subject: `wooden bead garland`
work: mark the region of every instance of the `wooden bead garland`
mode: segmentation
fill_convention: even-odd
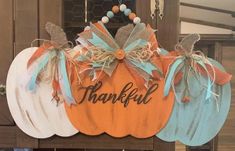
[[[102,17],[102,22],[106,24],[107,23],[109,22],[109,18],[107,16],[103,16],[105,17]]]
[[[119,11],[119,7],[116,5],[112,7],[113,14],[114,13],[118,13]]]
[[[136,15],[135,13],[130,13],[129,16],[130,21],[131,20],[135,20],[133,19],[137,16]]]
[[[106,15],[108,16],[103,16],[101,20],[104,24],[107,24],[108,23],[110,19],[114,17],[114,14],[116,14],[120,11],[124,13],[126,17],[127,15],[131,21],[132,20],[134,24],[137,24],[141,22],[141,21],[140,17],[137,17],[136,14],[131,11],[131,9],[127,8],[128,7],[124,4],[122,4],[119,6],[116,5],[112,7],[112,11],[108,11]]]
[[[120,11],[123,12],[127,9],[127,6],[125,4],[121,4],[120,7]]]
[[[137,24],[141,22],[141,19],[139,17],[135,17],[133,21],[134,24]]]
[[[114,13],[112,11],[108,11],[106,15],[108,16],[106,17],[113,18],[114,17]]]
[[[126,16],[130,16],[128,15],[132,12],[131,9],[128,9],[124,10],[125,17]]]

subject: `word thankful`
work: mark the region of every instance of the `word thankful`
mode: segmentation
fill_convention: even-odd
[[[146,104],[152,99],[151,94],[158,89],[158,84],[154,84],[149,87],[146,92],[145,95],[141,94],[138,94],[138,88],[133,88],[133,83],[131,82],[127,83],[122,89],[119,94],[115,93],[101,93],[97,94],[97,92],[102,86],[102,82],[100,81],[95,84],[96,85],[91,85],[87,87],[83,88],[87,90],[85,90],[83,97],[79,103],[80,104],[84,102],[86,100],[95,104],[96,103],[99,101],[103,102],[101,103],[106,103],[111,101],[113,104],[119,101],[124,104],[124,107],[127,107],[130,101],[131,100],[135,101],[138,105],[141,104]]]

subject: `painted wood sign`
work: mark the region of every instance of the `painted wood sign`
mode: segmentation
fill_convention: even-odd
[[[115,137],[122,137],[130,135],[140,138],[150,137],[164,127],[171,113],[173,104],[172,94],[167,97],[163,96],[164,81],[161,74],[161,66],[160,59],[158,55],[153,54],[154,47],[157,47],[157,42],[153,30],[144,24],[139,24],[134,27],[130,25],[121,28],[118,32],[115,40],[101,22],[90,25],[90,29],[80,34],[80,40],[85,46],[82,54],[78,54],[76,58],[78,66],[77,71],[81,73],[78,77],[74,71],[74,77],[71,82],[72,91],[74,96],[77,101],[77,105],[73,106],[65,105],[68,116],[75,127],[85,134],[94,135],[98,135],[105,132]],[[102,57],[103,62],[91,59],[96,57]],[[139,61],[134,55],[138,55],[139,52],[141,57]],[[100,53],[96,56],[88,56],[96,53]],[[121,35],[121,39],[116,39]],[[103,44],[100,45],[101,40]]]
[[[182,103],[175,101],[173,112],[168,123],[164,129],[156,136],[163,140],[171,142],[178,140],[185,144],[191,146],[197,146],[202,145],[210,140],[217,135],[219,131],[222,127],[226,119],[227,115],[229,111],[231,98],[231,91],[230,82],[222,86],[217,84],[213,86],[212,90],[220,96],[216,97],[217,98],[212,97],[208,100],[205,99],[206,94],[206,90],[201,90],[201,84],[207,82],[206,78],[200,77],[200,79],[196,79],[196,77],[191,77],[189,80],[189,87],[192,93],[192,99],[187,103]],[[176,86],[176,93],[180,92],[181,90],[186,89],[182,83]],[[219,63],[215,61],[211,61],[213,64],[222,70],[225,71]]]
[[[209,141],[218,134],[225,121],[230,108],[231,94],[231,90],[230,83],[231,75],[227,74],[221,64],[214,60],[206,58],[191,51],[182,53],[178,52],[172,52],[165,58],[172,61],[168,68],[168,72],[165,78],[166,83],[171,82],[170,85],[165,85],[164,93],[166,93],[170,86],[174,89],[175,95],[175,102],[173,112],[165,128],[161,130],[162,131],[156,135],[162,140],[171,142],[174,141],[180,141],[184,144],[191,146],[197,146],[202,145]],[[183,47],[187,50],[193,50],[193,44],[199,39],[198,35],[190,35],[183,40],[181,46],[181,51]],[[172,57],[176,55],[177,57]]]
[[[29,92],[27,89],[27,84],[26,80],[28,75],[27,66],[28,61],[30,58],[39,47],[31,47],[33,48],[28,48],[19,53],[16,57],[12,63],[8,73],[7,80],[7,95],[8,105],[11,113],[18,127],[30,136],[38,138],[46,138],[50,137],[55,134],[61,136],[71,136],[79,132],[72,125],[69,120],[64,109],[63,104],[57,104],[57,102],[52,100],[51,94],[53,90],[50,84],[43,82],[38,83],[36,92]]]
[[[123,4],[114,7],[101,20],[86,27],[83,32],[79,33],[79,37],[76,41],[78,45],[74,47],[72,43],[68,41],[64,32],[60,27],[48,22],[46,29],[51,36],[51,40],[43,40],[41,46],[28,48],[22,51],[14,60],[9,70],[7,80],[7,96],[9,108],[16,123],[26,134],[36,138],[47,138],[53,135],[68,137],[80,132],[91,136],[106,133],[114,137],[124,137],[129,135],[139,138],[147,138],[155,135],[161,139],[169,142],[178,140],[187,145],[192,146],[202,145],[214,137],[220,130],[228,114],[231,98],[231,88],[229,83],[231,77],[218,62],[208,58],[200,51],[193,51],[194,45],[200,38],[197,34],[189,35],[176,45],[176,50],[169,53],[163,49],[159,48],[154,30],[148,25],[141,23],[141,19]],[[105,25],[119,10],[132,20],[135,25],[129,24],[118,29],[116,35],[112,36]]]

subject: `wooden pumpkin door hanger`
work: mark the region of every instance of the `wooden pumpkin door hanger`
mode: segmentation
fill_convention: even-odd
[[[68,80],[66,68],[68,57],[67,52],[59,50],[60,46],[67,44],[66,38],[61,28],[50,23],[46,25],[47,30],[51,35],[52,41],[47,41],[39,47],[31,47],[24,50],[16,56],[10,67],[7,78],[7,95],[8,105],[15,122],[22,131],[31,136],[37,138],[48,138],[55,134],[64,137],[72,136],[78,132],[70,122],[66,114],[63,104],[61,103],[64,99],[68,100],[68,103],[73,103],[73,98],[69,90],[70,86]]]
[[[76,101],[76,105],[64,103],[67,114],[71,122],[80,132],[90,135],[97,135],[106,133],[114,137],[123,137],[129,135],[139,138],[151,137],[160,131],[166,124],[171,114],[174,102],[173,92],[170,92],[168,96],[164,97],[163,93],[164,85],[164,80],[162,70],[162,64],[160,60],[160,56],[157,52],[158,46],[154,31],[150,26],[140,22],[140,18],[133,13],[123,4],[112,8],[102,20],[95,23],[90,23],[89,27],[85,28],[84,32],[80,33],[78,39],[81,49],[76,52],[73,57],[76,62],[77,66],[72,69],[71,82],[72,93]],[[119,11],[123,12],[127,16],[134,22],[135,26],[129,24],[119,29],[114,38],[104,25]]]
[[[163,58],[165,62],[163,67],[166,72],[164,92],[164,95],[167,96],[170,89],[174,90],[175,96],[175,102],[172,114],[165,128],[156,136],[163,140],[171,142],[174,141],[180,141],[186,145],[191,146],[197,146],[202,145],[210,141],[214,137],[216,136],[223,125],[229,111],[231,99],[231,89],[229,81],[231,80],[231,75],[225,72],[225,70],[220,63],[203,55],[201,51],[193,51],[194,43],[200,39],[199,35],[195,34],[185,37],[176,47],[176,51],[173,51]]]

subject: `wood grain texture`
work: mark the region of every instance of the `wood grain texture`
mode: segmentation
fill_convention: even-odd
[[[139,16],[140,17],[142,22],[148,24],[149,24],[153,27],[152,28],[156,29],[157,27],[156,16],[153,20],[151,17],[151,13],[150,6],[151,3],[150,0],[145,0],[143,4],[143,0],[136,0],[136,12],[137,16]],[[144,4],[144,8],[143,6]]]
[[[13,0],[0,0],[0,48],[0,84],[6,85],[6,78],[8,69],[13,58],[13,48],[14,42],[13,44],[14,39],[13,34]],[[1,96],[0,94],[0,108],[1,106],[0,113],[0,125],[12,125],[15,123],[14,122],[10,114],[9,110],[7,106],[6,96]]]
[[[231,36],[233,35],[212,35],[202,34],[204,35],[200,35],[201,39],[195,46],[195,50],[201,50],[205,55],[211,57],[209,58],[213,58],[221,63],[222,62],[223,46],[223,45],[227,45],[229,46],[233,44],[234,38]],[[214,151],[217,151],[218,147],[218,134],[215,138],[208,143],[202,146],[193,147],[187,146],[186,145],[186,150],[188,151],[195,150],[206,149],[204,148],[210,149]],[[176,147],[179,148],[179,151],[183,150],[180,148],[185,147],[183,144],[178,143]],[[181,39],[187,35],[182,34],[184,35],[180,35],[180,39]]]
[[[38,140],[31,137],[30,137],[19,129],[17,129],[19,128],[15,129],[16,134],[15,138],[16,136],[16,147],[21,148],[26,148],[24,147],[31,148],[38,148]]]
[[[219,134],[218,139],[218,151],[234,151],[235,149],[235,133],[232,132],[235,132],[235,77],[234,79],[235,71],[235,62],[234,57],[235,59],[235,53],[234,51],[235,47],[230,45],[232,44],[230,42],[229,44],[225,41],[232,41],[229,39],[227,40],[223,40],[222,52],[220,55],[222,58],[222,63],[223,65],[229,73],[233,75],[231,82],[232,86],[232,96],[231,105],[227,120],[226,121],[224,125]],[[177,151],[185,151],[184,145],[181,144],[177,144]],[[219,36],[215,35],[215,37],[210,36],[210,39],[215,39],[209,42],[209,43],[213,44],[214,42],[212,41],[218,40],[216,41],[220,42],[220,38],[216,38]],[[208,51],[211,51],[215,49],[212,47],[208,47],[211,49]],[[203,41],[203,43],[208,43],[207,39],[206,41]],[[226,37],[225,35],[222,37]]]
[[[3,148],[21,147],[38,148],[56,148],[60,150],[60,149],[67,148],[66,151],[72,149],[80,150],[81,149],[87,149],[85,150],[93,149],[97,150],[101,149],[106,150],[106,149],[113,150],[117,149],[137,150],[135,149],[142,150],[153,150],[153,138],[143,139],[137,139],[129,136],[124,138],[118,139],[112,137],[105,134],[95,137],[79,134],[76,135],[68,138],[64,138],[56,136],[54,136],[48,139],[44,139],[40,140],[33,138],[25,134],[16,126],[8,127],[10,126],[0,126],[0,146]]]
[[[179,41],[179,32],[180,28],[179,15],[179,0],[165,0],[164,15],[163,19],[161,20],[157,12],[157,37],[160,47],[162,47],[167,50],[173,50],[175,46]],[[155,143],[159,146],[159,144],[162,148],[167,148],[167,151],[174,151],[175,149],[175,143],[170,143],[159,141]],[[157,147],[156,148],[157,151]]]
[[[31,43],[33,40],[38,38],[38,0],[15,0],[15,55],[14,53],[15,56],[21,51],[26,48],[30,47]],[[35,44],[36,46],[38,45],[36,44]]]
[[[39,37],[42,39],[48,39],[50,38],[48,34],[45,29],[45,26],[47,22],[51,22],[57,25],[61,26],[63,25],[62,21],[63,19],[62,8],[63,10],[62,2],[63,4],[62,0],[39,0]]]
[[[165,0],[165,4],[164,15],[162,21],[158,15],[157,22],[157,30],[158,28],[157,34],[158,38],[157,36],[160,46],[161,46],[167,50],[172,51],[170,50],[174,50],[175,45],[178,43],[179,39],[179,32],[180,28],[179,19],[179,0]]]
[[[154,143],[153,141],[154,145],[154,150],[152,151],[174,151],[175,149],[175,143],[168,143],[156,137],[154,139]]]
[[[223,58],[222,54],[223,48],[222,47],[222,43],[218,42],[215,42],[214,45],[210,45],[208,49],[208,57],[212,58],[220,62],[222,62],[222,56]]]
[[[1,148],[10,148],[17,147],[21,148],[24,147],[33,148],[37,148],[38,146],[38,141],[35,139],[31,137],[30,137],[24,133],[16,126],[0,126],[0,144]]]
[[[219,97],[215,99],[212,95],[209,100],[205,100],[206,93],[206,89],[202,89],[202,83],[206,83],[208,81],[203,77],[198,77],[198,79],[191,75],[189,81],[190,96],[191,100],[187,103],[180,103],[176,100],[175,104],[174,109],[167,125],[157,136],[162,139],[166,141],[173,141],[178,140],[187,145],[192,146],[199,146],[204,144],[208,142],[217,135],[217,134],[222,127],[227,117],[230,105],[231,97],[231,90],[230,83],[225,84],[221,86],[214,84],[212,91],[219,95]],[[184,90],[184,84],[180,83],[175,87],[175,91],[179,93],[178,94]],[[210,60],[212,64],[221,70],[224,71],[223,67],[216,61]],[[217,106],[216,101],[218,102],[219,111],[216,106]],[[192,75],[188,71],[187,74]]]
[[[220,132],[219,134],[218,151],[234,151],[235,149],[235,59],[234,61],[235,55],[235,50],[234,52],[235,47],[223,47],[223,52],[222,56],[223,58],[222,62],[225,67],[229,73],[230,73],[233,75],[231,83],[232,83],[232,100],[229,114],[224,126]]]
[[[11,147],[16,146],[17,142],[16,141],[16,131],[17,127],[15,126],[0,126],[0,144],[1,148],[13,148]]]
[[[66,145],[66,148],[74,148],[99,149],[129,149],[148,150],[153,150],[153,138],[143,139],[137,139],[129,136],[124,138],[117,139],[105,134],[103,134],[99,136],[94,137],[81,134],[76,135],[69,138],[53,137],[52,137],[47,140],[39,140],[40,146],[40,147],[45,148],[47,148],[51,146],[52,143],[55,148],[64,148]]]

